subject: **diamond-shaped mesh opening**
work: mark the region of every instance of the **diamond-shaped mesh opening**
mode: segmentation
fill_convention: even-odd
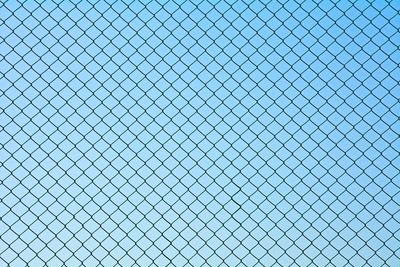
[[[0,266],[321,266],[398,266],[400,257],[400,156],[400,85],[400,1],[275,2],[257,1],[118,1],[2,1],[0,5],[1,24],[0,33]]]

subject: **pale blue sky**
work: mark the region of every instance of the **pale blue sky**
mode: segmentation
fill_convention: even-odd
[[[98,1],[25,1],[3,1],[0,5],[0,266],[336,266],[398,266],[400,262],[400,175],[400,121],[400,68],[400,1],[338,1],[306,2],[218,1]]]

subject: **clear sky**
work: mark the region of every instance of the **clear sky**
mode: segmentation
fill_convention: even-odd
[[[321,1],[288,2],[244,1],[118,1],[1,1],[0,9],[0,266],[68,266],[335,266],[400,266],[400,120],[400,48],[400,1]]]

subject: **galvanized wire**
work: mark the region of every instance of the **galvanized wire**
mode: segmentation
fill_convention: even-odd
[[[348,266],[398,266],[400,262],[400,137],[400,67],[400,1],[193,1],[7,1],[0,2],[0,266]]]

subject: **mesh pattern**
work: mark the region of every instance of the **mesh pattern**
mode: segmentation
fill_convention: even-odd
[[[400,121],[400,50],[400,1],[273,2],[247,1],[116,1],[112,2],[60,1],[2,1],[0,5],[0,127],[0,266],[324,266],[399,266],[400,252],[400,175]]]

